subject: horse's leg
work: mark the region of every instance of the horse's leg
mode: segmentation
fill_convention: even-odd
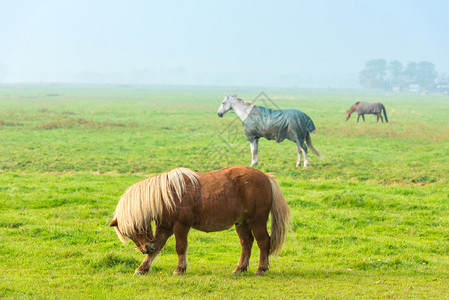
[[[301,159],[301,155],[302,149],[298,144],[297,147],[298,156],[297,160],[296,167],[300,166]]]
[[[156,229],[155,236],[155,240],[153,243],[155,246],[155,250],[150,253],[147,254],[145,258],[142,262],[140,266],[136,269],[134,274],[136,275],[140,274],[144,274],[148,272],[154,259],[162,249],[164,246],[167,240],[172,234],[172,232],[168,230],[160,229],[158,226]]]
[[[242,250],[240,258],[238,264],[237,268],[232,272],[235,274],[240,274],[245,271],[246,271],[249,264],[249,260],[251,255],[251,251],[254,239],[254,238],[249,227],[246,223],[242,223],[235,226],[237,232],[239,237]]]
[[[304,167],[310,166],[309,165],[307,150],[307,146],[304,144],[302,147],[298,144],[297,143],[298,159],[296,165],[298,167],[300,165],[301,155],[300,153],[302,152],[304,156]]]
[[[173,274],[176,275],[181,275],[185,273],[187,266],[187,260],[186,256],[188,240],[187,238],[190,227],[184,224],[177,222],[179,223],[176,223],[173,229],[176,241],[176,249],[178,256],[178,265]]]
[[[267,231],[266,222],[268,220],[263,220],[264,222],[258,220],[257,223],[251,224],[250,227],[253,233],[258,245],[260,252],[259,265],[257,270],[255,274],[258,275],[264,275],[265,271],[267,271],[269,266],[269,259],[268,259],[270,247],[270,237]]]
[[[382,115],[379,113],[378,116],[380,117],[382,124],[384,122],[383,119]]]
[[[365,122],[364,114],[360,115],[362,116],[363,122]]]
[[[357,123],[359,123],[359,119],[361,115],[358,114],[357,121]]]
[[[303,148],[305,149],[302,149],[304,156],[304,167],[308,167],[309,166],[309,162],[308,157],[307,148]]]
[[[250,141],[250,146],[252,155],[252,159],[251,166],[257,165],[258,163],[258,156],[257,158],[258,150],[258,139],[254,139],[251,143]]]
[[[379,119],[379,114],[376,114],[377,118],[377,122],[375,123],[378,123]]]

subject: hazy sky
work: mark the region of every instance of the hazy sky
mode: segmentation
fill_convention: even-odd
[[[388,60],[397,59],[405,65],[411,61],[429,61],[434,63],[438,72],[449,76],[449,0],[426,0],[318,1],[147,1],[79,0],[75,1],[53,0],[32,1],[16,0],[12,1],[0,0],[0,82],[94,82],[156,84],[200,84],[286,86],[333,86],[337,87],[357,85],[358,74],[364,67],[367,60],[381,58]]]

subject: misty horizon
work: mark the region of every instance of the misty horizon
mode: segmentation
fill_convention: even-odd
[[[0,83],[76,83],[99,84],[268,86],[311,88],[361,88],[358,75],[364,68],[366,62],[373,59],[398,60],[404,64],[423,61],[431,62],[440,76],[449,76],[449,42],[445,37],[449,22],[445,15],[449,8],[449,3],[441,0],[424,3],[420,1],[344,1],[340,2],[284,1],[275,4],[267,1],[214,3],[205,1],[157,3],[142,1],[127,3],[116,1],[75,2],[51,0],[3,2],[0,12],[0,31],[4,41],[0,51]]]

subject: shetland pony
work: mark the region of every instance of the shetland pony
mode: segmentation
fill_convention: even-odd
[[[128,188],[121,198],[115,210],[115,217],[110,224],[115,230],[120,240],[125,243],[126,237],[131,239],[146,257],[134,274],[143,274],[148,272],[155,257],[161,251],[169,237],[174,234],[176,242],[176,251],[178,255],[178,265],[173,274],[184,274],[187,266],[186,256],[188,231],[192,228],[206,232],[225,230],[235,225],[242,249],[240,259],[236,268],[233,272],[237,274],[247,271],[254,237],[260,250],[259,266],[255,274],[263,275],[269,268],[269,255],[276,255],[280,250],[289,224],[290,212],[286,201],[273,176],[249,167],[239,166],[232,166],[217,171],[202,173],[183,168],[179,168],[141,181]],[[266,224],[271,211],[271,239],[268,233]],[[156,224],[154,236],[151,222]]]

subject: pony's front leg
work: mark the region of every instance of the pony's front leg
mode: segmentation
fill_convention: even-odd
[[[186,256],[187,250],[188,239],[187,239],[190,228],[189,226],[184,224],[178,223],[176,223],[174,227],[174,233],[176,241],[176,249],[178,256],[178,265],[173,274],[176,275],[181,275],[185,273],[187,266],[187,260]]]
[[[257,165],[258,163],[258,156],[257,158],[258,150],[258,139],[254,139],[254,140],[250,142],[250,146],[252,155],[252,159],[251,166]]]
[[[167,230],[162,230],[157,227],[156,230],[155,237],[155,241],[151,243],[151,246],[147,247],[147,254],[145,258],[142,262],[140,266],[136,269],[134,275],[139,275],[147,273],[151,267],[153,261],[156,256],[157,256],[164,246],[167,240],[172,234],[172,232]]]
[[[157,255],[159,253],[154,252],[150,254],[147,254],[139,267],[135,270],[134,275],[141,275],[147,273],[151,267],[152,263],[154,259]]]

